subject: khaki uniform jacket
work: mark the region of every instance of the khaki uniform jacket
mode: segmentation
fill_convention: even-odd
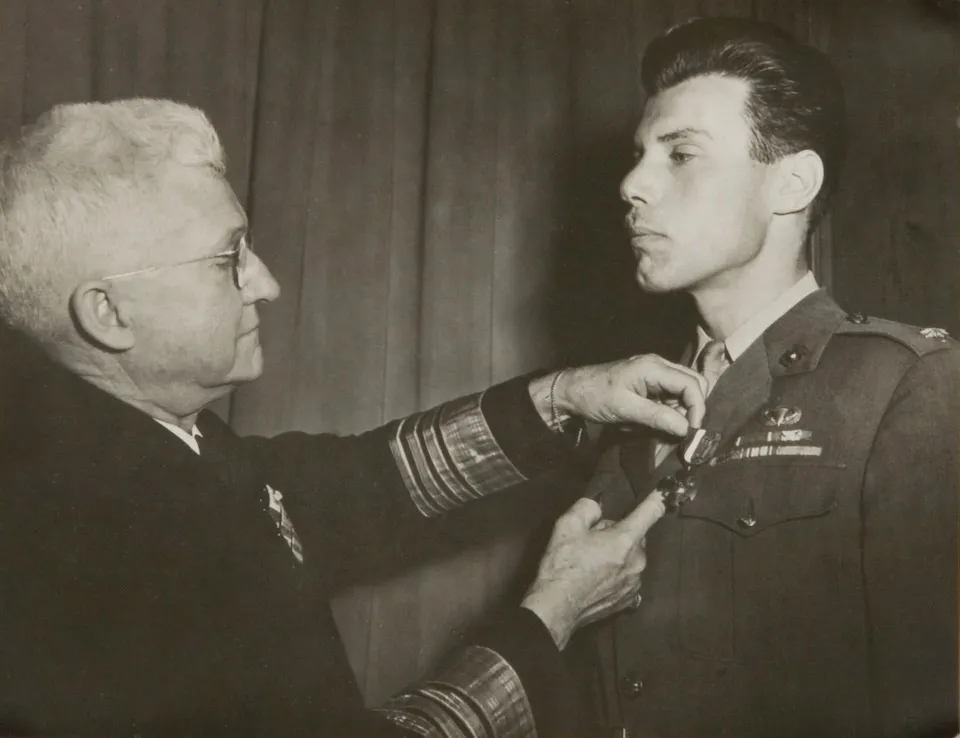
[[[600,721],[646,738],[861,738],[952,735],[957,733],[957,546],[960,439],[960,351],[954,340],[892,322],[845,313],[822,291],[810,295],[771,326],[721,377],[709,400],[705,427],[723,432],[714,460],[697,468],[698,497],[654,526],[646,542],[648,560],[641,607],[603,625],[590,636]],[[653,469],[654,438],[640,434],[623,436],[605,452],[588,490],[613,518],[623,514],[681,464],[674,454]]]

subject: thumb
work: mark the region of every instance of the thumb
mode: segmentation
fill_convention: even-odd
[[[654,491],[623,519],[617,525],[639,541],[644,538],[649,530],[665,514],[666,510],[660,491]]]

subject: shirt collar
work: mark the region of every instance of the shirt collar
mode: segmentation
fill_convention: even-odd
[[[192,450],[199,455],[200,451],[197,438],[202,437],[202,433],[199,430],[196,425],[193,426],[190,433],[188,433],[178,426],[165,421],[154,418],[153,419],[159,424],[167,429],[181,440]]]
[[[739,327],[724,342],[730,362],[734,362],[775,322],[805,298],[820,288],[812,271],[808,272],[792,286],[777,297]],[[711,339],[702,326],[697,326],[697,345],[692,366],[696,366],[696,358]]]

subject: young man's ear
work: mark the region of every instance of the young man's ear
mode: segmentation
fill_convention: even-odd
[[[103,280],[91,280],[82,283],[75,288],[70,298],[70,308],[78,329],[90,339],[106,349],[119,352],[130,349],[134,344],[134,335],[121,307],[115,299],[111,282]]]
[[[782,157],[777,163],[777,180],[773,193],[773,211],[778,215],[783,215],[801,212],[813,202],[822,187],[824,178],[824,169],[822,160],[818,154],[810,149]]]

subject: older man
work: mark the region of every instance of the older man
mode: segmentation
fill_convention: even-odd
[[[57,107],[5,148],[0,161],[0,314],[7,329],[3,338],[0,498],[0,723],[11,733],[95,733],[540,736],[563,731],[558,706],[569,700],[558,653],[577,626],[636,602],[644,534],[664,509],[654,494],[621,523],[598,525],[599,506],[583,499],[561,519],[522,607],[494,624],[484,640],[455,656],[444,673],[371,713],[364,710],[328,606],[331,592],[383,562],[407,558],[431,516],[524,481],[562,463],[576,444],[576,416],[602,421],[641,422],[678,435],[689,429],[686,417],[652,400],[678,397],[695,425],[703,414],[703,378],[653,357],[514,380],[353,438],[288,433],[272,439],[239,437],[204,407],[262,372],[257,305],[277,298],[280,287],[252,248],[246,217],[224,177],[223,154],[216,134],[200,111],[162,100]]]

